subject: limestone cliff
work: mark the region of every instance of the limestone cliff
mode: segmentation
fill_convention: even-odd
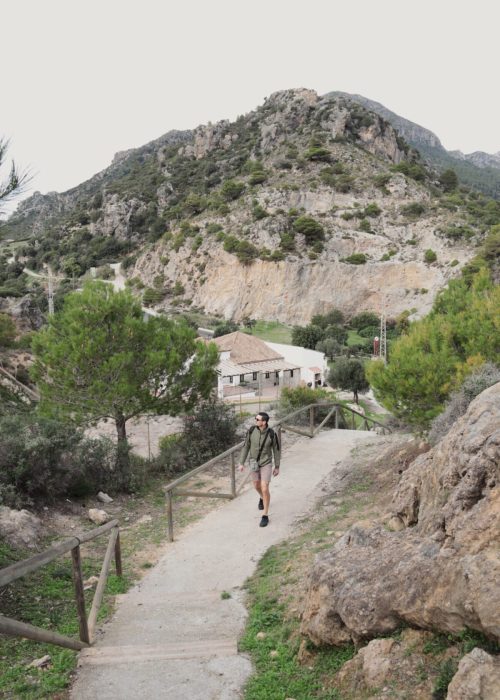
[[[37,270],[48,264],[77,276],[93,267],[121,260],[132,287],[139,295],[144,287],[154,289],[153,304],[157,310],[196,308],[238,321],[246,316],[299,324],[335,306],[349,315],[358,310],[380,311],[383,298],[391,317],[406,309],[415,317],[427,313],[437,292],[472,258],[491,225],[500,220],[500,203],[490,203],[474,193],[444,193],[435,176],[386,119],[343,95],[321,97],[307,88],[274,93],[259,108],[235,120],[201,126],[191,132],[172,132],[141,148],[118,154],[110,167],[68,193],[36,196],[25,202],[3,231],[5,236],[33,238],[18,253],[23,264]]]

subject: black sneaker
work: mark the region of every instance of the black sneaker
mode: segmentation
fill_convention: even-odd
[[[261,498],[259,499],[258,508],[259,510],[263,510],[264,508],[263,499]]]
[[[268,516],[264,515],[263,515],[260,522],[260,527],[265,527],[268,525],[269,521],[269,520]]]

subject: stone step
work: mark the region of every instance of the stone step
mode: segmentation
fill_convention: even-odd
[[[134,664],[151,661],[162,661],[197,658],[206,658],[237,655],[237,639],[212,639],[170,643],[159,645],[119,646],[93,647],[82,651],[79,656],[78,666],[89,665]]]

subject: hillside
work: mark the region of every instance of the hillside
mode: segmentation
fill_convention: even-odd
[[[466,155],[460,151],[447,151],[442,145],[438,137],[429,130],[396,114],[379,103],[359,95],[333,91],[330,95],[351,99],[386,119],[407,142],[419,151],[429,165],[439,171],[449,168],[454,169],[461,183],[476,189],[493,198],[500,199],[500,153],[490,154],[478,151]]]
[[[390,316],[406,310],[420,316],[428,311],[437,292],[472,258],[490,226],[500,222],[500,204],[475,193],[443,188],[418,155],[385,119],[344,96],[320,96],[306,89],[276,92],[254,111],[232,122],[224,121],[185,132],[171,132],[141,148],[116,155],[112,165],[82,185],[63,194],[35,195],[23,203],[2,230],[3,239],[31,239],[18,252],[22,264],[37,270],[48,264],[69,276],[79,277],[90,268],[121,260],[132,287],[158,309],[199,308],[205,312],[239,320],[246,317],[301,323],[336,306],[349,315],[362,309],[378,311],[384,299]]]

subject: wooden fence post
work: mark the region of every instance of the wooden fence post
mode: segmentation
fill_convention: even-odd
[[[122,562],[121,555],[120,536],[118,530],[115,546],[115,563],[116,573],[118,576],[122,576]]]
[[[236,467],[235,460],[235,456],[234,451],[231,455],[231,494],[234,499],[236,496],[236,477],[235,473]]]
[[[310,414],[309,418],[310,426],[310,436],[312,437],[314,433],[314,408],[312,405],[310,408]]]
[[[79,622],[80,638],[85,643],[90,644],[90,638],[86,614],[84,592],[80,553],[80,547],[79,545],[71,550],[73,578],[75,591],[75,597]]]
[[[174,541],[173,530],[173,515],[172,498],[172,494],[171,490],[168,490],[166,496],[167,494],[167,507],[168,529],[168,539],[171,543]]]

